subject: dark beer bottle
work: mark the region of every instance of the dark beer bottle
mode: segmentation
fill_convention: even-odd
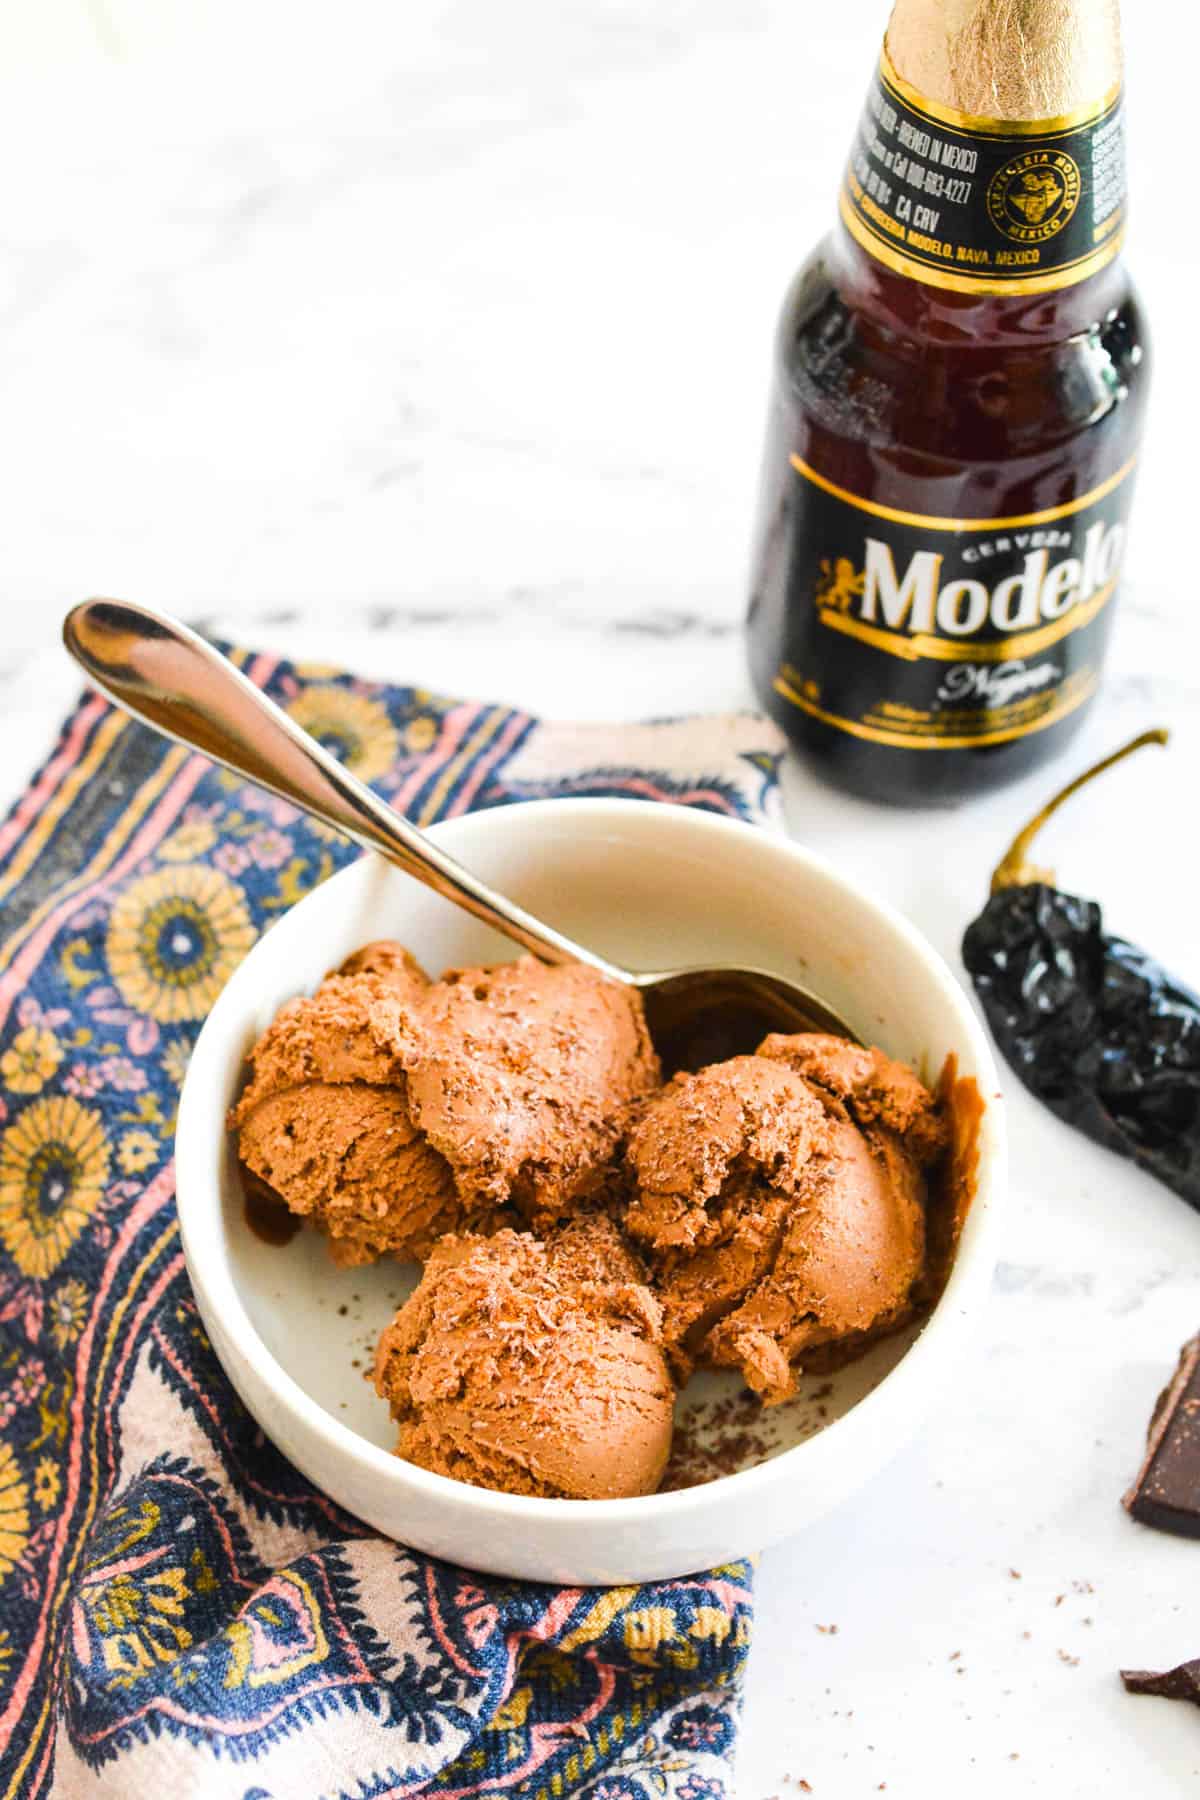
[[[779,329],[748,630],[752,672],[763,703],[818,770],[863,796],[904,804],[952,803],[1021,776],[1055,754],[1078,728],[1098,684],[1120,576],[1147,384],[1147,343],[1141,308],[1119,258],[1126,209],[1118,0],[897,0],[840,195],[840,221],[794,280]]]

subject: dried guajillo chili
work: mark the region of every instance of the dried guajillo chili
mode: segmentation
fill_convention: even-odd
[[[1166,731],[1147,731],[1067,785],[1019,834],[995,872],[987,907],[966,931],[961,952],[998,1046],[1024,1085],[1062,1119],[1106,1147],[1127,1156],[1200,1210],[1200,997],[1169,974],[1145,951],[1105,932],[1099,904],[1058,890],[1052,873],[1026,861],[1034,835],[1068,798],[1099,774],[1145,744],[1166,744]]]

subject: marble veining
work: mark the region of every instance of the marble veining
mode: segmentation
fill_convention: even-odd
[[[49,0],[12,27],[0,76],[0,143],[9,177],[0,234],[0,481],[0,801],[9,802],[45,753],[76,686],[55,639],[65,606],[95,591],[156,603],[230,638],[581,720],[722,711],[750,703],[740,635],[772,327],[784,283],[831,217],[834,187],[883,27],[887,0],[845,0],[833,10],[773,0],[580,1],[575,7],[434,0],[416,9],[352,0],[334,15],[280,4]],[[1119,1509],[1152,1406],[1182,1340],[1200,1327],[1200,1218],[1140,1174],[1073,1136],[1017,1089],[1010,1095],[1013,1165],[991,1307],[975,1347],[919,1442],[837,1514],[765,1559],[741,1769],[741,1800],[819,1796],[1184,1796],[1200,1778],[1200,1727],[1190,1709],[1123,1696],[1115,1670],[1200,1655],[1200,1546],[1139,1529]],[[1062,775],[1150,723],[1173,726],[1173,748],[1135,760],[1060,817],[1044,848],[1067,886],[1102,897],[1112,923],[1200,983],[1191,882],[1200,691],[1192,537],[1196,242],[1178,229],[1176,169],[1194,102],[1188,58],[1163,56],[1156,9],[1127,6],[1134,192],[1132,251],[1155,332],[1158,378],[1107,685]],[[1009,838],[1054,784],[1047,774],[956,813],[891,813],[842,798],[790,765],[784,789],[790,828],[890,899],[951,959]]]

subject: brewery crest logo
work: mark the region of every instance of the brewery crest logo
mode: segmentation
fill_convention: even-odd
[[[1064,151],[1048,148],[1029,149],[1009,159],[993,176],[987,188],[987,212],[994,227],[1012,241],[1022,244],[1041,244],[1058,235],[1074,216],[1081,196],[1081,177],[1078,163]]]

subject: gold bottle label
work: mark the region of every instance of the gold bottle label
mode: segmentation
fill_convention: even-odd
[[[790,562],[782,647],[774,684],[777,693],[804,714],[856,738],[893,747],[938,751],[999,744],[1048,728],[1088,701],[1098,683],[1124,552],[1134,461],[1073,501],[1022,516],[976,519],[928,516],[855,497],[793,455],[787,531],[796,551]]]
[[[892,270],[936,286],[971,293],[1037,293],[1073,284],[1096,272],[1118,253],[1124,229],[1126,198],[1123,108],[1119,86],[1093,106],[1046,120],[1005,121],[963,113],[922,97],[897,74],[885,52],[869,94],[840,195],[840,211],[847,229],[863,247]]]

